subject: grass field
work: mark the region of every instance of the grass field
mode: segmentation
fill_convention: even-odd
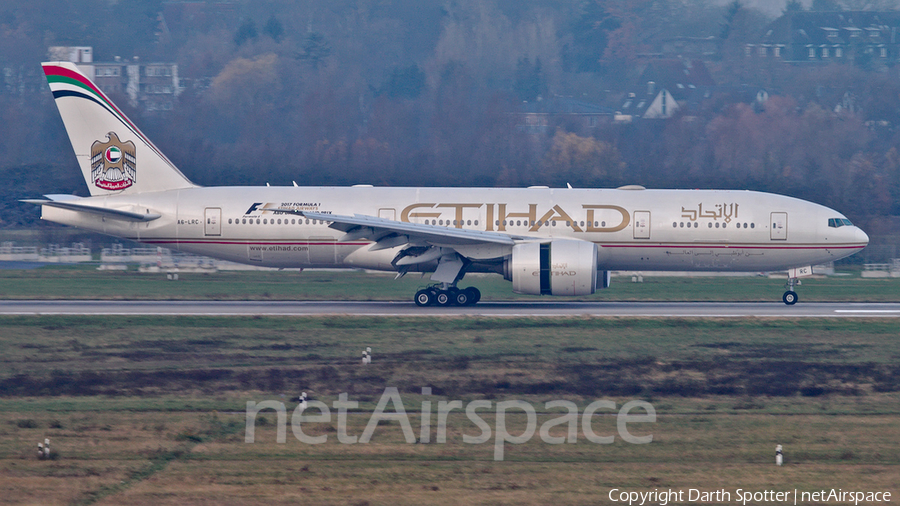
[[[181,273],[178,281],[168,281],[164,273],[148,274],[135,271],[97,271],[95,265],[51,266],[30,270],[0,270],[0,299],[68,299],[72,298],[180,300],[410,300],[418,288],[430,284],[429,278],[414,273],[395,281],[392,274],[358,272],[288,271]],[[573,300],[620,301],[650,300],[660,301],[780,301],[785,279],[771,279],[765,276],[735,277],[645,277],[643,283],[634,283],[627,277],[614,277],[612,286],[591,296]],[[884,278],[860,278],[859,268],[848,270],[840,276],[805,278],[797,289],[802,301],[865,301],[880,302],[900,300],[900,279]],[[470,275],[459,286],[477,286],[482,292],[484,300],[543,300],[539,297],[512,294],[511,284],[497,275]]]
[[[666,319],[538,319],[325,317],[317,318],[89,317],[0,317],[0,503],[19,504],[609,504],[609,490],[728,490],[734,505],[736,490],[855,490],[900,493],[900,342],[894,320]],[[547,444],[536,434],[525,445],[504,444],[504,461],[494,461],[494,438],[483,444],[466,444],[462,435],[477,436],[481,430],[460,409],[447,418],[447,443],[435,443],[437,402],[487,400],[493,407],[478,412],[489,428],[497,428],[495,404],[517,398],[535,406],[538,428],[564,412],[544,405],[549,400],[571,400],[581,413],[590,402],[607,398],[617,407],[600,411],[591,424],[596,434],[615,436],[613,444],[588,442],[579,423],[574,444]],[[307,435],[328,436],[325,444],[313,445],[298,442],[288,421],[286,443],[276,443],[277,417],[268,409],[257,416],[255,443],[244,443],[246,402],[284,402],[289,421],[301,390],[331,406],[341,392],[360,405],[348,414],[347,434],[360,436],[386,387],[396,387],[419,440],[423,401],[431,401],[430,443],[407,444],[400,421],[380,422],[370,443],[339,444],[336,408],[329,422],[304,425]],[[617,432],[615,411],[630,399],[650,402],[658,421],[630,426],[634,435],[654,437],[650,444],[628,444]],[[509,434],[518,435],[527,429],[526,413],[512,409],[505,418]],[[57,459],[37,460],[36,443],[49,436]],[[784,444],[786,466],[774,467],[774,445]],[[373,363],[363,367],[357,360],[365,346],[373,347]],[[566,435],[566,424],[550,429],[551,436]]]

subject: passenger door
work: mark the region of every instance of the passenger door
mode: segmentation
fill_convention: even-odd
[[[633,235],[634,239],[650,239],[650,211],[635,211],[633,217],[634,224]]]
[[[205,208],[204,225],[205,236],[221,236],[221,217],[222,213],[221,208]]]
[[[770,220],[771,227],[770,230],[770,240],[787,240],[787,212],[772,212]]]

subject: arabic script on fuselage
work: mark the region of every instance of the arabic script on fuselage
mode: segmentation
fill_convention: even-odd
[[[696,209],[692,208],[686,208],[682,205],[681,212],[681,216],[688,219],[693,222],[701,218],[716,220],[722,219],[726,223],[730,223],[732,219],[738,219],[739,204],[735,203],[728,203],[716,204],[709,206],[704,210],[704,206],[701,202]]]

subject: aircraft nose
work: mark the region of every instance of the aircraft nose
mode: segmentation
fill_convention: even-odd
[[[855,242],[858,242],[867,245],[869,241],[868,235],[858,227],[854,227],[855,229]]]

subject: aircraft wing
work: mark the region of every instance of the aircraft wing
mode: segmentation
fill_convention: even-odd
[[[48,199],[25,199],[20,201],[41,206],[55,207],[72,211],[94,214],[108,218],[126,221],[144,222],[158,219],[162,215],[156,214],[143,214],[109,208],[100,207],[77,203],[78,198],[72,198],[72,196],[57,196],[47,195]]]
[[[303,211],[295,212],[307,218],[331,222],[330,228],[342,231],[347,234],[340,240],[367,239],[376,241],[376,248],[383,240],[385,244],[398,241],[394,237],[406,237],[410,243],[422,242],[432,245],[446,247],[486,244],[504,245],[511,247],[520,241],[532,239],[526,236],[510,235],[502,233],[471,230],[452,227],[403,222],[364,215],[345,216]],[[387,247],[396,246],[404,243],[400,242]]]
[[[307,218],[329,222],[331,228],[345,232],[339,241],[366,239],[375,241],[368,251],[375,251],[402,246],[410,246],[399,252],[392,263],[398,269],[400,277],[413,265],[439,260],[439,265],[431,280],[450,283],[457,279],[458,274],[465,266],[459,256],[472,260],[496,260],[510,255],[514,246],[519,242],[533,239],[526,236],[510,235],[500,233],[404,222],[364,215],[345,216],[304,211],[282,210],[286,214],[297,214]]]

